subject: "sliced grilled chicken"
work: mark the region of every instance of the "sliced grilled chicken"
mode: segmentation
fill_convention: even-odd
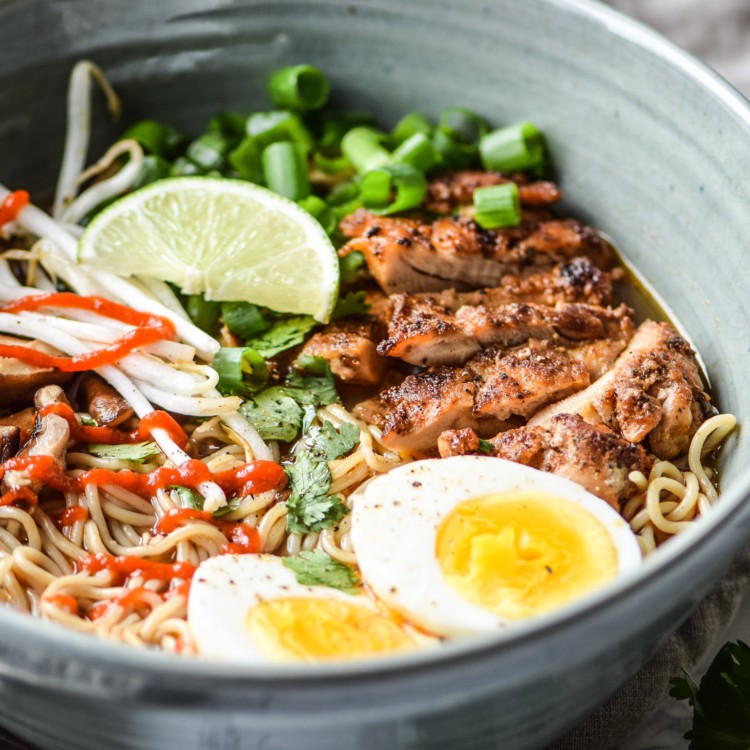
[[[453,312],[466,305],[480,305],[495,306],[518,303],[553,305],[559,302],[578,303],[603,306],[610,305],[613,300],[613,282],[621,277],[621,269],[614,269],[614,273],[599,270],[588,258],[579,257],[567,262],[558,264],[550,271],[525,275],[505,274],[497,287],[489,287],[467,292],[458,292],[454,288],[437,292],[417,293],[407,295],[415,306],[423,302],[440,305]],[[371,314],[384,314],[392,297],[378,296],[369,291],[367,299],[372,306]]]
[[[374,316],[366,316],[335,321],[319,332],[312,336],[302,349],[301,355],[319,356],[328,361],[334,376],[345,382],[363,385],[378,385],[387,366],[387,360],[378,354],[376,346],[383,333],[383,327]]]
[[[70,426],[65,418],[53,413],[38,415],[33,435],[17,454],[21,456],[37,456],[46,455],[54,458],[62,472],[65,468],[64,460],[67,444],[70,438]],[[5,471],[1,486],[3,492],[20,489],[26,487],[37,493],[42,489],[43,483],[22,470]],[[46,406],[57,403],[70,404],[60,386],[50,385],[38,390],[34,397],[34,404],[37,411],[42,411]]]
[[[528,417],[546,404],[586,387],[591,381],[583,363],[571,355],[571,350],[543,341],[531,340],[524,346],[508,351],[485,350],[471,359],[462,368],[439,367],[407,377],[401,384],[385,390],[377,397],[355,407],[355,413],[367,421],[377,424],[383,430],[383,442],[391,449],[417,454],[425,454],[434,451],[438,437],[444,430],[470,427],[483,436],[492,435],[502,428],[516,425],[515,417]]]
[[[101,425],[115,426],[127,421],[134,416],[133,410],[120,394],[100,378],[94,375],[87,375],[82,379],[81,390],[85,399],[88,413]]]
[[[607,270],[615,265],[615,255],[612,249],[596,231],[573,220],[539,220],[527,217],[520,226],[507,229],[485,230],[468,217],[444,217],[431,224],[414,219],[382,217],[360,210],[342,220],[341,229],[345,235],[352,238],[339,252],[342,256],[356,250],[363,252],[370,272],[386,293],[432,291],[453,287],[465,289],[498,285],[506,274],[527,274],[550,269],[557,264],[585,255],[598,267]]]
[[[415,302],[408,294],[392,295],[387,339],[380,343],[378,350],[381,354],[402,359],[412,364],[426,366],[461,363],[483,348],[516,346],[532,338],[547,339],[563,345],[589,339],[606,339],[611,343],[619,342],[619,352],[623,349],[633,332],[633,311],[623,305],[614,310],[591,305],[559,303],[554,307],[536,304],[464,305],[453,312],[423,296]]]
[[[671,325],[661,322],[646,321],[638,328],[629,345],[608,372],[587,389],[542,411],[534,417],[530,424],[546,426],[557,414],[578,414],[591,424],[603,424],[629,442],[644,443],[653,454],[662,459],[673,459],[685,453],[692,437],[700,425],[711,414],[710,399],[704,390],[695,354],[689,344]]]
[[[556,474],[576,482],[617,509],[639,490],[628,476],[634,470],[648,475],[652,460],[642,446],[626,441],[604,426],[589,424],[578,415],[559,414],[542,426],[527,426],[503,432],[489,441],[493,455]],[[473,430],[459,430],[442,433],[438,444],[441,457],[487,452],[480,450],[479,436]]]
[[[474,191],[479,188],[515,181],[518,186],[521,204],[528,206],[548,206],[562,199],[562,192],[555,183],[544,181],[531,182],[522,172],[507,175],[490,171],[465,170],[443,174],[430,180],[424,204],[429,211],[442,214],[452,213],[456,207],[472,204]]]

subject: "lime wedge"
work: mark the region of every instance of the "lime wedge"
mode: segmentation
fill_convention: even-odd
[[[175,283],[186,294],[205,293],[208,300],[253,302],[277,311],[311,315],[321,322],[328,320],[336,300],[339,281],[339,270],[336,252],[324,230],[306,211],[293,202],[260,186],[236,180],[191,177],[161,180],[121,198],[93,219],[79,243],[78,260],[124,276],[137,275],[157,278]]]

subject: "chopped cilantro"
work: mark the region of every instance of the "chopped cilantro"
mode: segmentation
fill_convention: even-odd
[[[297,556],[282,558],[283,565],[294,572],[298,583],[302,585],[320,585],[334,588],[349,594],[355,594],[359,591],[360,583],[359,575],[356,570],[339,561],[335,560],[321,550],[303,551]]]
[[[345,297],[340,297],[337,301],[330,319],[335,320],[350,316],[361,316],[369,313],[371,306],[366,300],[366,295],[364,291],[349,292]]]
[[[246,345],[254,349],[262,356],[267,359],[273,357],[282,352],[303,342],[308,333],[318,324],[312,316],[291,316],[277,319],[268,330],[261,335],[247,340]]]
[[[479,443],[479,452],[486,454],[494,454],[494,448],[491,442],[480,438]]]
[[[178,486],[171,487],[176,493],[179,499],[181,507],[199,510],[203,510],[204,499],[196,492],[186,487]]]
[[[242,496],[237,496],[228,501],[227,505],[221,507],[213,512],[213,517],[218,518],[222,517],[239,509],[242,503],[245,498]]]
[[[225,324],[230,331],[243,339],[248,339],[257,336],[270,328],[271,324],[259,306],[246,302],[222,302],[221,307],[221,313]]]
[[[302,421],[302,411],[295,399],[285,393],[281,387],[275,386],[266,389],[256,394],[240,407],[240,411],[253,426],[264,440],[277,440],[285,442],[290,442],[298,435]]]
[[[316,430],[312,436],[311,451],[317,456],[328,461],[332,461],[349,453],[359,442],[359,429],[351,423],[343,423],[338,431],[330,421],[326,420],[320,428]]]
[[[679,700],[687,700],[694,709],[692,729],[686,733],[685,738],[690,740],[689,750],[746,750],[750,745],[750,646],[741,642],[725,644],[715,658],[698,686],[691,676],[683,669],[684,677],[673,679],[670,695]]]
[[[304,533],[311,531],[319,531],[330,526],[348,514],[349,510],[340,497],[327,495],[331,482],[331,476],[327,461],[321,459],[304,447],[297,452],[294,462],[288,464],[284,467],[289,483],[291,494],[286,503],[288,511],[287,520],[287,527],[290,532]]]
[[[320,357],[304,356],[298,359],[293,370],[288,376],[286,385],[281,388],[284,394],[291,397],[300,405],[326,405],[338,402],[339,400],[330,366],[326,360]]]
[[[104,444],[90,444],[88,447],[89,452],[100,458],[128,461],[138,463],[142,463],[147,459],[160,454],[160,449],[154,442],[149,441],[139,443],[110,445]]]

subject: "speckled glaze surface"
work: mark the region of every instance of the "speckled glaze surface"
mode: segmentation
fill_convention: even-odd
[[[530,118],[546,131],[571,212],[603,228],[670,305],[702,353],[722,407],[748,420],[750,285],[747,278],[750,109],[725,83],[650,31],[586,0],[325,0],[158,0],[0,0],[0,181],[48,195],[61,153],[66,77],[73,61],[86,56],[100,63],[122,95],[128,120],[146,116],[172,120],[195,132],[215,110],[264,104],[263,85],[268,70],[302,60],[325,68],[341,101],[376,112],[384,125],[413,108],[433,115],[450,103],[476,108],[496,123]],[[341,667],[244,670],[133,650],[89,639],[0,609],[0,721],[17,734],[49,750],[306,750],[481,749],[530,750],[541,748],[578,721],[635,671],[716,580],[750,534],[748,446],[742,431],[731,440],[725,456],[722,503],[708,520],[653,556],[640,572],[584,605],[541,620],[514,635],[456,644],[438,654]],[[100,147],[113,135],[103,120],[96,137]]]

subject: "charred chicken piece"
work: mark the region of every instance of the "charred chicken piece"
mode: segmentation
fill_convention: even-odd
[[[597,266],[605,270],[615,265],[614,251],[596,231],[573,220],[540,220],[534,215],[526,216],[519,227],[494,230],[483,229],[470,217],[444,217],[431,224],[415,219],[381,217],[360,209],[342,221],[341,230],[351,240],[339,251],[342,256],[356,250],[363,252],[370,272],[386,293],[431,291],[452,288],[467,289],[498,285],[506,274],[527,274],[551,269],[557,264],[585,255]]]
[[[300,352],[302,356],[308,355],[321,357],[329,363],[333,374],[341,381],[362,385],[378,385],[386,368],[387,360],[377,353],[377,341],[383,336],[383,328],[376,318],[369,316],[335,321],[311,337]]]
[[[702,422],[711,414],[710,399],[704,390],[696,357],[690,345],[671,325],[661,322],[647,321],[638,328],[629,345],[609,370],[589,388],[547,408],[534,417],[531,424],[545,426],[558,414],[577,414],[590,423],[604,425],[629,442],[645,444],[650,452],[662,459],[673,459],[685,453],[692,437]]]
[[[529,304],[552,305],[559,303],[579,303],[602,306],[610,305],[613,300],[613,282],[621,277],[621,268],[608,273],[599,269],[587,258],[579,257],[567,262],[558,264],[550,271],[525,275],[509,274],[502,277],[499,286],[484,288],[468,292],[458,292],[454,288],[436,292],[416,293],[406,295],[411,304],[417,309],[423,304],[436,304],[454,313],[463,306],[485,305],[492,307],[507,304]],[[371,314],[377,314],[381,317],[387,316],[391,300],[401,295],[381,296],[369,292],[367,299],[372,306]]]
[[[576,482],[617,509],[639,491],[629,478],[630,472],[639,471],[648,475],[653,460],[640,445],[626,441],[604,426],[590,424],[577,415],[559,414],[543,426],[527,426],[503,432],[489,441],[495,456],[553,473]],[[471,430],[448,431],[441,435],[438,444],[441,457],[479,453],[479,436]]]
[[[514,181],[518,185],[521,204],[528,206],[548,206],[562,199],[562,192],[555,183],[544,181],[530,182],[527,176],[521,173],[516,173],[507,175],[492,171],[464,170],[440,175],[430,180],[424,205],[427,210],[441,214],[451,214],[457,207],[469,205],[473,202],[473,194],[476,189]]]
[[[445,364],[460,364],[483,348],[517,346],[532,338],[545,339],[564,345],[584,340],[607,339],[621,342],[620,351],[625,345],[633,333],[633,311],[623,305],[614,310],[591,305],[559,303],[554,307],[536,304],[466,305],[460,307],[454,312],[423,297],[416,301],[406,294],[392,295],[387,339],[378,345],[378,352],[384,355],[400,358],[412,364],[426,366]]]
[[[524,346],[509,351],[485,350],[471,359],[462,367],[439,367],[407,377],[401,384],[385,390],[379,396],[355,406],[355,414],[368,421],[375,423],[383,430],[383,443],[390,449],[423,455],[434,451],[438,436],[447,429],[473,428],[482,436],[494,435],[501,429],[518,425],[516,417],[528,417],[547,404],[584,388],[591,382],[585,365],[572,354],[574,350],[555,346],[546,341],[531,340]]]

